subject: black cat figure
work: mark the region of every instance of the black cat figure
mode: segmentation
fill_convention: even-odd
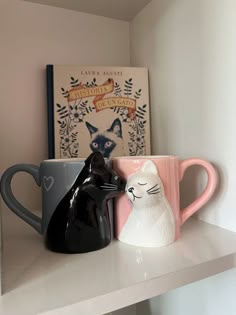
[[[109,244],[111,240],[111,229],[108,208],[108,200],[117,196],[124,191],[125,185],[125,181],[116,174],[110,167],[106,165],[104,158],[100,152],[94,152],[85,161],[85,165],[75,181],[72,187],[58,205],[49,223],[45,240],[47,248],[55,252],[68,253],[81,253],[93,251],[103,248]]]

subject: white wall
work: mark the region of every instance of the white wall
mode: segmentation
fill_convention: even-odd
[[[46,64],[114,65],[128,66],[130,62],[129,49],[129,24],[126,22],[68,10],[16,0],[0,0],[0,86],[0,102],[1,106],[0,119],[0,145],[1,149],[0,174],[10,165],[21,162],[39,164],[41,160],[47,158],[47,114],[46,91],[46,75],[45,68]],[[25,206],[38,209],[41,207],[39,190],[33,180],[29,175],[18,174],[13,181],[16,196],[20,197]],[[13,227],[25,224],[12,215]],[[9,209],[5,212],[11,216]]]
[[[23,162],[37,164],[47,157],[47,113],[46,90],[46,77],[45,68],[46,64],[110,65],[129,66],[130,62],[129,23],[121,21],[68,10],[14,0],[0,0],[0,83],[0,100],[1,104],[0,119],[0,145],[1,149],[0,174],[10,165]],[[40,213],[41,206],[39,189],[29,175],[19,173],[13,181],[15,193],[26,207]],[[29,233],[35,233],[31,227],[10,212],[2,201],[3,215],[3,224],[4,236],[12,233],[21,235],[22,228],[29,230]],[[129,310],[133,311],[133,307],[116,312],[123,315]]]
[[[194,156],[198,156],[209,160],[217,166],[220,178],[220,183],[217,191],[212,201],[200,212],[199,217],[204,220],[236,232],[236,205],[235,201],[236,173],[236,148],[235,143],[236,125],[235,121],[236,113],[236,91],[235,87],[236,77],[236,2],[232,0],[153,0],[134,20],[131,24],[131,61],[134,66],[148,66],[150,73],[150,82],[152,121],[152,141],[154,154],[175,154],[182,158]],[[157,314],[170,315],[174,314],[231,315],[236,314],[235,293],[233,289],[233,279],[236,275],[236,270],[226,273],[177,290],[137,306],[137,314]],[[181,190],[182,194],[183,204],[189,202],[197,193],[204,183],[199,181],[205,176],[197,169],[187,175]],[[198,177],[196,181],[194,175]]]
[[[1,115],[0,132],[6,136],[1,138],[1,170],[15,162],[25,161],[30,162],[38,162],[42,159],[47,157],[47,128],[46,103],[45,66],[51,63],[93,65],[129,65],[129,23],[78,12],[20,1],[8,0],[0,0],[0,29],[1,51],[0,59],[1,71]]]
[[[152,114],[152,134],[153,154],[175,154],[182,157],[198,156],[209,160],[217,166],[220,174],[220,185],[214,199],[207,207],[207,211],[201,211],[201,218],[209,222],[236,232],[236,207],[234,198],[236,182],[236,171],[234,137],[236,130],[235,118],[236,114],[236,91],[235,87],[236,75],[236,42],[235,38],[236,16],[235,10],[236,2],[232,0],[227,0],[223,2],[219,0],[156,0],[146,7],[133,22],[131,26],[131,53],[133,65],[145,65],[149,67],[150,75],[151,106]]]
[[[151,315],[149,314],[158,315],[236,315],[235,290],[235,272],[231,271],[226,272],[208,279],[202,280],[193,284],[174,290],[151,300],[147,300],[136,305],[136,315]]]

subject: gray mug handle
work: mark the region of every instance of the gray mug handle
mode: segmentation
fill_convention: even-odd
[[[37,184],[40,186],[41,183],[39,173],[39,166],[34,165],[30,164],[17,164],[10,167],[6,170],[2,176],[1,181],[1,191],[2,197],[5,202],[10,209],[17,215],[22,219],[29,224],[38,232],[42,235],[42,219],[37,216],[27,209],[22,205],[18,202],[13,194],[11,186],[11,182],[14,175],[19,172],[26,172],[33,176]]]

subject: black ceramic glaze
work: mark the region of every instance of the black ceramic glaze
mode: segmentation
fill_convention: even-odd
[[[104,158],[100,152],[94,152],[85,161],[85,165],[76,179],[74,184],[65,196],[60,202],[50,220],[45,239],[47,247],[52,251],[66,253],[79,253],[88,252],[100,249],[108,245],[111,240],[111,230],[108,209],[107,201],[123,192],[125,187],[125,181],[118,176],[110,167],[105,164]]]

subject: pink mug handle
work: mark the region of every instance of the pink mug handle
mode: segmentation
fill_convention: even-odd
[[[188,167],[195,165],[199,165],[203,167],[206,171],[208,176],[208,181],[206,186],[204,190],[198,198],[184,209],[180,211],[180,223],[181,225],[192,215],[197,211],[210,199],[214,192],[217,184],[217,174],[215,168],[208,162],[204,160],[196,158],[191,158],[180,162],[180,172],[179,176],[180,180],[181,181],[185,172]]]

